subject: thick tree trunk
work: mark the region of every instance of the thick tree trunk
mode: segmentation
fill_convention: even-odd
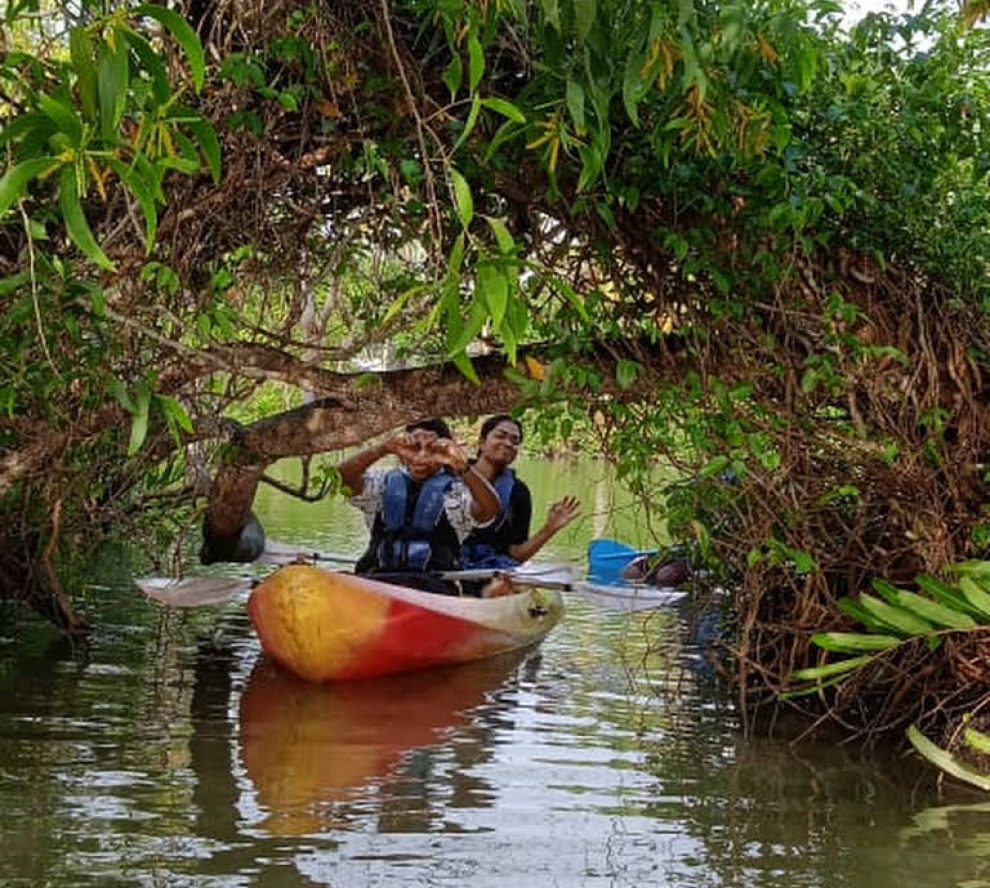
[[[280,458],[332,451],[362,443],[372,437],[415,420],[435,415],[452,416],[478,415],[509,409],[520,397],[518,386],[505,378],[503,358],[481,358],[475,365],[484,384],[474,384],[453,367],[411,369],[383,373],[365,384],[352,380],[348,391],[261,420],[238,431],[213,482],[204,522],[204,547],[200,557],[205,561],[254,561],[264,544],[263,532],[251,510],[257,487],[266,466]]]

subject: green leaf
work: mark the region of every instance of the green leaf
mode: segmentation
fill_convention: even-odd
[[[554,290],[564,296],[567,301],[578,313],[582,320],[586,321],[590,320],[585,300],[573,289],[567,281],[557,276],[552,275],[547,278]]]
[[[142,4],[134,9],[135,16],[147,16],[156,20],[168,30],[181,47],[189,63],[193,82],[196,92],[201,91],[205,78],[205,53],[198,37],[193,29],[185,19],[177,13],[164,7],[150,4]]]
[[[598,180],[603,169],[605,157],[596,139],[589,144],[580,146],[578,151],[582,161],[582,167],[578,180],[577,189],[579,193],[585,191]]]
[[[145,230],[146,254],[150,252],[154,243],[157,230],[157,210],[151,189],[136,170],[113,157],[106,161],[132,193],[140,206],[145,219]]]
[[[630,120],[634,126],[639,127],[638,105],[649,89],[650,83],[642,78],[641,72],[645,59],[640,51],[635,50],[627,57],[622,87],[622,95],[623,103]]]
[[[817,633],[811,636],[811,641],[819,647],[825,650],[843,653],[855,653],[861,651],[877,651],[886,650],[901,644],[902,640],[894,636],[856,633],[829,632],[827,633]]]
[[[566,102],[568,110],[574,124],[575,132],[579,135],[584,135],[586,131],[585,110],[585,95],[583,87],[579,82],[568,78],[566,86]]]
[[[171,396],[161,395],[156,395],[155,400],[165,416],[167,421],[170,426],[174,425],[191,434],[193,431],[193,424],[187,412],[177,400]]]
[[[963,631],[975,628],[977,624],[969,615],[960,612],[912,592],[899,591],[897,597],[897,604],[906,609],[937,625]]]
[[[7,211],[21,196],[24,192],[28,183],[33,179],[48,172],[56,167],[60,161],[56,158],[47,156],[23,161],[7,170],[0,180],[0,219]]]
[[[727,469],[730,459],[725,455],[716,455],[697,473],[697,477],[702,480],[716,475]]]
[[[452,359],[459,353],[464,352],[467,346],[475,339],[482,329],[489,316],[489,312],[484,299],[478,294],[471,304],[467,317],[464,322],[459,335],[453,344],[449,349],[448,354]]]
[[[483,50],[480,42],[476,34],[471,33],[468,39],[469,77],[469,90],[472,94],[476,91],[484,72],[485,66],[485,59]]]
[[[39,107],[55,124],[59,131],[66,135],[72,147],[78,149],[82,147],[84,124],[72,107],[46,94],[41,94],[38,98]]]
[[[560,32],[560,18],[559,13],[558,0],[539,0],[545,16],[549,23]]]
[[[421,293],[426,289],[425,285],[417,285],[407,289],[403,292],[395,299],[381,319],[381,325],[387,325],[401,312],[412,297]]]
[[[83,26],[76,26],[70,29],[69,37],[70,59],[76,75],[79,94],[85,118],[92,121],[96,120],[97,102],[97,91],[96,68],[94,57],[94,48],[87,29]]]
[[[463,374],[467,378],[476,385],[480,385],[480,380],[466,352],[462,351],[452,356],[451,360]]]
[[[873,578],[871,581],[872,588],[884,598],[889,603],[893,605],[897,605],[897,598],[900,590],[888,581],[882,578]]]
[[[792,675],[794,679],[803,681],[808,680],[815,680],[832,677],[854,671],[860,668],[873,660],[876,655],[863,655],[828,664],[824,666],[808,668],[795,671]]]
[[[967,560],[950,565],[949,570],[957,573],[975,578],[986,578],[990,577],[990,561],[982,560]]]
[[[480,96],[476,94],[472,97],[471,107],[463,129],[452,149],[452,153],[456,152],[461,145],[467,138],[473,130],[476,124],[479,115],[481,104]]]
[[[462,174],[455,169],[451,167],[450,174],[458,216],[463,227],[467,229],[472,221],[474,213],[473,200],[470,187]]]
[[[461,86],[463,78],[463,64],[459,54],[455,53],[446,68],[443,75],[443,80],[450,92],[450,98],[453,100]]]
[[[959,578],[958,586],[966,601],[982,615],[986,618],[990,618],[990,595],[970,576],[965,575]]]
[[[861,593],[858,598],[859,603],[878,620],[883,623],[906,636],[926,635],[932,632],[934,627],[926,620],[912,612],[884,602],[865,593]]]
[[[115,270],[115,265],[104,253],[94,237],[84,213],[78,191],[78,183],[74,164],[67,164],[62,167],[59,186],[59,204],[68,234],[73,241],[86,256],[105,270]]]
[[[886,626],[878,620],[868,611],[859,604],[855,599],[844,597],[837,602],[838,609],[854,620],[858,621],[867,628],[880,633],[886,630]]]
[[[525,124],[527,119],[524,113],[514,104],[504,99],[489,97],[481,100],[481,104],[485,107],[505,117],[511,121],[520,124]]]
[[[152,90],[155,100],[159,106],[166,105],[171,97],[171,87],[167,72],[160,56],[142,35],[128,28],[119,29],[135,54],[143,69],[151,78]]]
[[[102,134],[106,144],[116,144],[118,127],[124,110],[128,87],[128,66],[126,41],[120,29],[113,29],[114,38],[112,48],[109,42],[102,44],[99,48],[98,79],[98,91]]]
[[[29,112],[15,117],[0,128],[0,145],[19,141],[23,144],[27,143],[29,153],[35,153],[30,150],[31,145],[40,145],[47,141],[56,130],[54,123],[48,116],[39,112]],[[35,159],[29,156],[24,159]]]
[[[907,737],[919,754],[944,772],[952,776],[985,790],[990,790],[990,778],[974,771],[951,754],[930,741],[916,726],[912,725],[907,731]]]
[[[596,17],[596,0],[574,0],[574,7],[578,39],[582,44],[587,40]]]
[[[447,261],[449,272],[457,272],[460,268],[463,260],[465,245],[465,237],[463,232],[456,237]]]
[[[508,282],[502,270],[489,263],[483,263],[478,266],[476,272],[476,284],[478,292],[484,300],[496,329],[501,328],[508,300]]]
[[[970,615],[984,619],[987,615],[983,614],[968,601],[959,589],[926,574],[920,574],[915,577],[915,583],[925,592],[935,600],[946,606]]]
[[[625,390],[632,386],[638,377],[643,366],[638,362],[626,359],[619,359],[616,365],[616,380],[620,388]]]
[[[150,392],[146,384],[142,383],[138,388],[134,403],[135,409],[133,413],[132,425],[127,452],[127,456],[132,456],[140,449],[146,437],[149,417]]]
[[[502,255],[508,255],[512,253],[515,247],[515,242],[505,223],[501,218],[486,216],[485,218],[491,228],[494,235],[500,251]]]
[[[201,150],[210,170],[214,183],[219,184],[221,176],[221,146],[217,135],[212,125],[204,116],[198,114],[184,123],[195,136]]]

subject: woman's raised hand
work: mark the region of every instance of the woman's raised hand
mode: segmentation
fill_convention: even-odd
[[[566,496],[551,505],[546,521],[546,528],[554,533],[558,531],[568,524],[578,516],[579,502],[575,496]]]

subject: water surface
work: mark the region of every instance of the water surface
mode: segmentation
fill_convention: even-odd
[[[961,789],[938,796],[929,770],[914,759],[818,741],[791,747],[782,728],[775,739],[743,737],[732,705],[722,697],[696,643],[697,621],[685,607],[629,613],[607,599],[573,595],[565,619],[537,650],[466,667],[338,686],[314,686],[288,678],[264,662],[240,601],[192,612],[167,613],[130,587],[131,568],[117,552],[95,568],[87,606],[97,627],[88,656],[67,649],[44,627],[5,607],[0,617],[0,887],[55,886],[335,886],[477,886],[595,888],[626,886],[916,886],[990,885],[990,804]],[[541,516],[549,500],[577,488],[585,505],[583,521],[561,534],[544,558],[577,560],[594,533],[632,539],[641,528],[627,502],[606,483],[600,466],[540,462],[525,466]],[[359,516],[338,501],[306,506],[267,492],[258,507],[272,537],[354,555],[366,537]]]

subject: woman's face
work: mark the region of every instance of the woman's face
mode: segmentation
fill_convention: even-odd
[[[519,427],[510,420],[503,420],[496,425],[481,442],[480,454],[492,463],[498,465],[507,466],[516,458],[521,442],[522,437]]]

